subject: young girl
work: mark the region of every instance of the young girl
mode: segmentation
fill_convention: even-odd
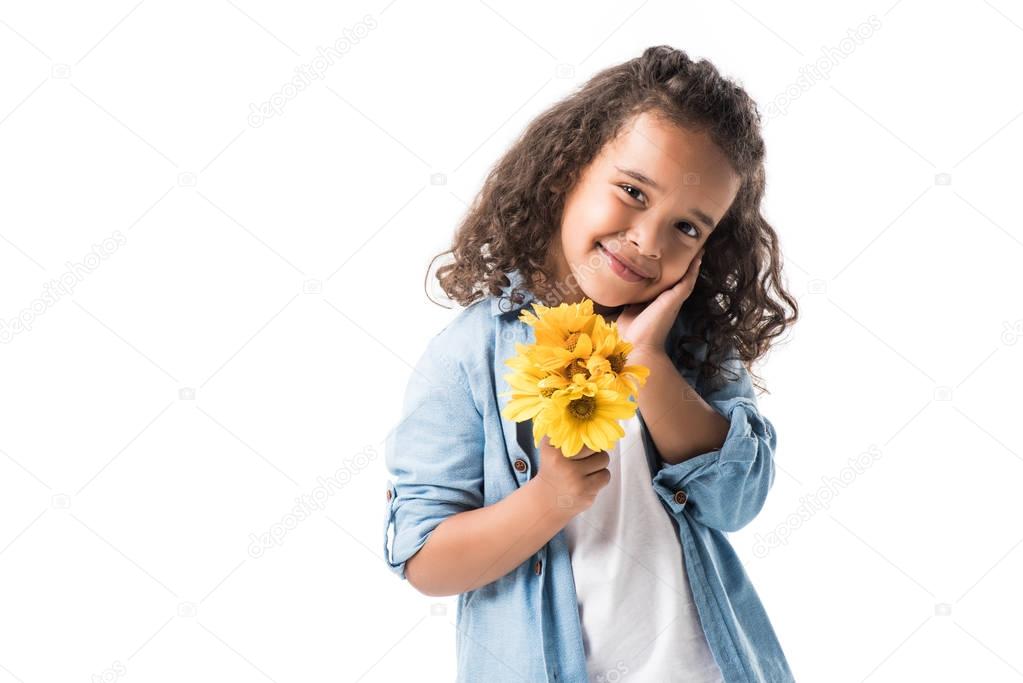
[[[727,536],[757,516],[774,481],[775,428],[758,408],[748,368],[797,317],[796,301],[782,287],[778,237],[759,211],[764,189],[764,149],[755,102],[707,61],[694,62],[681,50],[660,46],[601,73],[536,119],[490,173],[448,251],[454,258],[436,274],[443,291],[466,308],[430,340],[407,385],[401,421],[387,439],[385,461],[394,479],[388,481],[383,553],[394,572],[427,596],[457,595],[456,648],[459,681],[617,681],[780,682],[794,679],[770,621]],[[635,346],[628,361],[651,369],[624,437],[608,452],[583,451],[568,459],[545,438],[535,449],[531,424],[502,418],[508,359],[536,336],[518,314],[530,304],[580,303],[586,298]]]

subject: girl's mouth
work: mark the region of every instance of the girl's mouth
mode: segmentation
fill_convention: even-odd
[[[646,279],[644,276],[632,270],[624,263],[615,257],[612,253],[605,249],[602,244],[598,242],[597,247],[606,260],[611,270],[623,280],[633,283],[640,282]]]

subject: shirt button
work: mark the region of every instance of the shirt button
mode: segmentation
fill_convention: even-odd
[[[534,571],[536,575],[540,575],[541,573],[542,566],[542,562],[538,559],[535,563],[534,567]]]
[[[683,490],[678,490],[674,495],[674,501],[680,505],[684,505],[687,500],[687,493]]]
[[[386,497],[387,501],[390,501],[392,498],[392,493],[391,489],[387,489],[386,493]]]
[[[514,461],[514,466],[515,470],[521,473],[527,471],[527,464],[524,459],[519,458]]]

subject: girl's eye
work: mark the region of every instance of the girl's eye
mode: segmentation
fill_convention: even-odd
[[[618,186],[628,193],[631,198],[639,200],[639,198],[633,195],[630,190],[635,192],[642,197],[646,197],[645,196],[642,191],[628,184],[622,184]]]
[[[698,228],[697,228],[690,223],[685,221],[683,221],[677,224],[684,232],[685,230],[685,225],[693,231],[690,237],[698,238],[700,233]]]

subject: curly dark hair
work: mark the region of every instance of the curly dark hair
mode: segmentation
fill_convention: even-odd
[[[757,380],[751,366],[799,315],[796,300],[783,288],[778,237],[759,209],[765,188],[764,148],[757,105],[740,86],[724,77],[709,60],[692,61],[684,51],[663,45],[647,48],[641,56],[598,72],[579,89],[538,116],[492,168],[455,234],[451,248],[433,257],[451,254],[454,261],[438,268],[435,275],[446,295],[464,307],[489,294],[497,296],[512,283],[505,274],[518,269],[525,285],[539,302],[552,306],[561,302],[558,290],[545,273],[549,246],[561,220],[565,198],[586,167],[634,116],[648,111],[686,129],[707,132],[742,181],[736,198],[706,242],[700,277],[683,307],[690,322],[690,334],[679,337],[674,353],[688,369],[698,368],[698,381],[709,380],[721,372],[727,361],[737,358]],[[707,346],[702,362],[688,348],[690,342]]]

